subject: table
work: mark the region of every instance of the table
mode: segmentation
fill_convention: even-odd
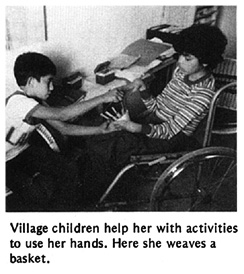
[[[122,51],[122,53],[134,56],[139,54],[141,57],[137,62],[128,68],[121,70],[121,77],[126,77],[126,73],[133,73],[133,71],[141,71],[140,78],[144,80],[145,82],[150,83],[150,87],[152,95],[156,96],[165,86],[170,79],[174,68],[175,62],[171,52],[172,46],[166,43],[156,43],[143,39],[139,39],[131,44]],[[78,100],[88,100],[103,94],[109,90],[122,86],[129,82],[132,78],[130,77],[126,79],[120,78],[116,78],[112,81],[104,85],[98,84],[96,83],[95,74],[84,78],[81,89],[75,90],[65,88],[61,86],[57,87],[52,96],[48,99],[50,105],[67,105]]]
[[[141,56],[136,63],[129,67],[115,73],[121,77],[125,77],[128,75],[127,79],[118,78],[110,82],[105,85],[97,84],[95,78],[95,74],[91,76],[84,79],[82,88],[86,93],[85,100],[87,100],[104,93],[110,89],[116,88],[126,84],[129,81],[133,80],[133,73],[138,71],[142,73],[138,76],[147,82],[151,82],[152,86],[152,95],[157,95],[164,87],[170,79],[176,62],[173,57],[174,51],[171,44],[165,43],[158,43],[152,42],[146,39],[139,39],[127,46],[121,53],[132,56]],[[112,70],[114,68],[108,68]]]
[[[101,85],[96,83],[95,79],[95,75],[93,76],[91,76],[84,79],[82,87],[82,92],[83,90],[86,94],[85,97],[84,97],[80,99],[88,100],[105,93],[109,90],[122,86],[128,83],[128,81],[121,79],[116,79],[109,83],[105,85]]]

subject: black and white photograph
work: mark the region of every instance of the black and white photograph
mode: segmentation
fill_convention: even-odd
[[[99,6],[61,7],[43,6],[6,6],[6,182],[6,211],[182,211],[237,211],[236,124],[237,111],[236,102],[236,6]]]
[[[241,81],[237,75],[237,59],[242,59],[241,50],[237,45],[242,39],[240,18],[241,7],[234,2],[224,3],[211,6],[206,3],[177,3],[168,1],[119,3],[98,3],[79,1],[64,3],[14,3],[10,2],[2,6],[3,36],[3,81],[2,93],[4,105],[2,117],[5,149],[2,153],[2,213],[1,240],[3,253],[1,265],[5,265],[6,273],[66,273],[72,271],[84,273],[151,273],[155,272],[186,273],[241,273],[241,228],[242,210],[241,147],[241,92],[237,94],[237,87],[242,90]]]

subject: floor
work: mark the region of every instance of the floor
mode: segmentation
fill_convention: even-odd
[[[122,177],[114,187],[106,198],[102,203],[95,202],[89,203],[81,203],[77,205],[75,211],[88,211],[86,212],[105,211],[150,211],[150,197],[155,184],[158,178],[162,173],[166,166],[155,165],[154,167],[143,166],[139,166],[134,168],[129,171]],[[22,202],[20,197],[15,193],[6,196],[6,211],[11,212],[40,211],[34,208],[29,208]],[[231,147],[235,147],[236,141],[235,139],[221,139],[219,138],[214,141],[217,141],[218,145],[222,145]],[[61,207],[60,211],[74,211],[67,208],[63,209]]]

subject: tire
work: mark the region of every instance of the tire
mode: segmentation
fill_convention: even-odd
[[[165,170],[158,179],[152,191],[150,202],[150,210],[153,211],[237,211],[237,179],[236,156],[236,151],[232,149],[223,147],[207,147],[189,153],[178,159]]]

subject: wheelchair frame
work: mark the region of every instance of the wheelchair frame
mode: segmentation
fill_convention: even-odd
[[[149,205],[150,211],[159,210],[159,207],[155,206],[156,201],[158,196],[157,191],[163,192],[168,183],[166,181],[169,176],[176,177],[171,173],[179,175],[183,173],[178,169],[179,162],[181,167],[188,166],[190,162],[196,158],[196,156],[206,158],[207,160],[213,158],[213,157],[222,159],[222,163],[228,165],[227,161],[231,160],[229,164],[226,168],[235,174],[233,174],[234,182],[234,188],[236,189],[236,152],[232,149],[224,147],[210,147],[210,145],[212,134],[226,134],[226,130],[220,131],[214,131],[214,123],[215,113],[220,97],[227,91],[231,91],[233,94],[233,89],[237,84],[236,82],[232,82],[225,85],[217,91],[212,100],[207,118],[202,148],[195,151],[150,155],[135,155],[131,157],[131,162],[122,169],[115,178],[104,193],[96,206],[98,209],[103,207],[106,199],[114,187],[115,187],[126,172],[138,166],[147,166],[171,164],[161,175],[157,181],[152,192],[150,200],[150,207]],[[209,204],[213,200],[210,193],[206,190],[203,191],[200,185],[201,174],[203,171],[202,162],[198,167],[195,192],[188,195],[189,196],[193,196],[195,200],[201,199],[205,203],[207,199],[202,196],[204,191],[206,197],[208,194]],[[206,205],[200,210],[205,211],[221,211],[236,210],[236,202],[233,201],[230,209],[217,209],[213,206]],[[224,172],[222,175],[222,173],[218,174],[219,177],[224,176],[221,178],[216,179],[216,182],[220,180],[222,187],[230,174]],[[236,134],[236,127],[232,127],[232,129],[228,131],[228,134]],[[186,210],[195,210],[196,207],[191,205]],[[236,196],[231,200],[236,199],[237,193]],[[215,163],[215,165],[219,165],[219,163]],[[220,185],[218,187],[220,190]]]

